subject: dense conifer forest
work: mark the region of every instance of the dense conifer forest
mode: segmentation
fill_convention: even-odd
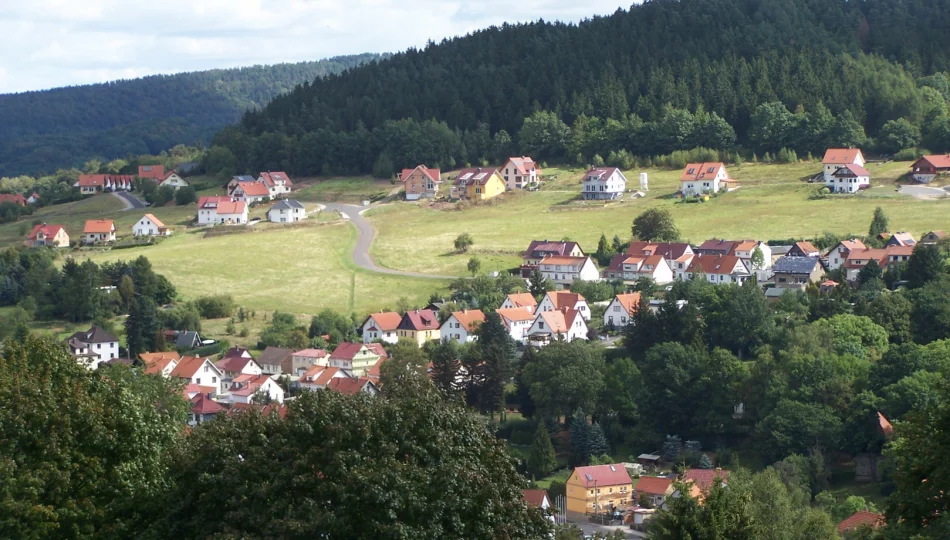
[[[626,152],[634,156],[652,156],[700,146],[731,152],[738,148],[760,153],[791,149],[800,154],[823,151],[825,145],[864,145],[885,154],[917,146],[940,152],[950,148],[947,107],[950,52],[940,44],[950,28],[950,0],[711,0],[654,0],[574,25],[545,22],[494,27],[371,63],[342,74],[303,84],[259,111],[248,112],[238,127],[225,130],[214,142],[230,151],[234,171],[280,168],[299,174],[383,172],[422,162],[443,167],[494,160],[510,152],[532,152],[536,158],[591,162],[593,155]]]
[[[379,57],[375,53],[331,58],[318,61],[155,76],[90,85],[60,88],[42,91],[0,95],[0,177],[26,173],[37,174],[77,166],[92,158],[109,160],[130,155],[155,154],[179,144],[207,143],[211,136],[222,127],[237,120],[244,111],[257,109],[279,94],[291,90],[295,85],[347,69]]]

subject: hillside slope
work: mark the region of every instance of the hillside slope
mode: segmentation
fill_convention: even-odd
[[[177,144],[207,143],[211,135],[224,126],[237,120],[247,110],[258,109],[277,95],[290,90],[298,84],[343,71],[380,57],[374,53],[325,59],[320,61],[152,76],[137,79],[24,93],[0,95],[0,176],[53,171],[57,168],[75,166],[92,157],[112,158],[149,153],[154,154]]]
[[[595,148],[605,157],[608,151],[627,149],[638,155],[656,155],[687,147],[697,139],[680,135],[686,129],[673,118],[668,130],[642,130],[642,124],[664,118],[669,107],[694,113],[713,112],[733,128],[740,144],[748,142],[757,106],[772,102],[818,114],[812,132],[830,132],[825,116],[838,119],[850,136],[855,121],[873,138],[888,121],[906,117],[913,125],[922,126],[932,100],[920,87],[918,79],[950,67],[950,52],[938,44],[950,30],[950,0],[670,0],[654,0],[574,25],[543,22],[490,28],[371,64],[300,87],[243,118],[239,130],[227,130],[216,140],[237,155],[236,170],[280,165],[299,174],[331,172],[368,172],[375,165],[411,166],[413,160],[471,162],[495,158],[500,145],[504,151],[537,151],[547,159],[574,158],[586,148],[571,146],[578,119],[616,120],[622,125],[607,134],[614,139]],[[544,145],[527,145],[517,139],[525,118],[540,110],[553,112],[566,126],[553,122],[543,126]],[[809,142],[775,140],[776,149],[787,146],[803,151],[819,150],[824,141],[814,137]],[[714,148],[730,148],[736,137],[726,137]],[[854,137],[841,136],[836,144],[853,142]]]

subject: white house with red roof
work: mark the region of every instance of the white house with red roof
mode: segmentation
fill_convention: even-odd
[[[384,342],[393,344],[397,343],[399,338],[397,331],[402,318],[400,314],[396,312],[380,312],[369,315],[361,327],[362,333],[363,343],[370,343],[378,340]]]
[[[328,365],[344,370],[358,377],[365,375],[368,369],[374,366],[380,359],[388,356],[381,343],[361,343],[343,342],[338,345],[329,356]]]
[[[442,340],[449,339],[455,340],[460,345],[477,340],[476,339],[475,333],[481,323],[485,321],[485,314],[480,310],[465,310],[454,312],[443,322],[440,328],[440,337]]]
[[[422,163],[413,169],[402,169],[400,176],[400,180],[404,186],[406,200],[417,200],[421,198],[433,198],[437,196],[441,183],[441,173],[440,169],[430,169]]]
[[[74,186],[79,188],[82,195],[90,195],[102,192],[125,191],[132,191],[134,184],[134,178],[130,175],[100,174],[81,174]]]
[[[227,409],[223,406],[202,393],[196,393],[191,399],[191,417],[188,422],[188,425],[193,427],[199,424],[213,420],[219,414],[226,413]]]
[[[855,193],[860,190],[870,188],[870,174],[868,170],[862,166],[854,164],[848,164],[838,168],[832,175],[831,179],[825,182],[826,186],[834,193]]]
[[[585,320],[590,320],[590,308],[584,296],[578,293],[574,293],[566,291],[548,291],[536,309],[535,313],[551,311],[557,311],[566,308],[576,310],[581,313]]]
[[[627,283],[634,283],[643,278],[648,278],[659,284],[671,283],[675,278],[674,273],[668,262],[661,255],[641,256],[635,256],[624,254],[618,254],[613,257],[607,269],[604,273],[605,278],[611,280],[621,280]]]
[[[548,257],[568,256],[569,257],[582,257],[587,256],[577,242],[563,241],[533,240],[522,254],[523,263],[521,267],[521,275],[526,278],[530,278],[532,273],[539,268],[538,266],[542,260]]]
[[[181,359],[180,355],[176,352],[159,352],[155,353],[140,353],[139,357],[145,365],[145,374],[157,375],[168,378]]]
[[[112,220],[87,220],[84,229],[84,243],[89,244],[114,242],[116,239],[116,228]]]
[[[257,181],[262,184],[267,188],[271,198],[277,198],[292,191],[293,184],[288,175],[282,171],[269,171],[267,172],[260,172]]]
[[[684,279],[688,280],[699,279],[704,279],[714,284],[725,284],[734,283],[741,284],[750,278],[752,274],[745,262],[734,255],[721,256],[717,255],[700,255],[695,257],[684,275]]]
[[[525,308],[530,314],[534,311],[538,304],[538,303],[533,295],[529,293],[512,293],[507,295],[503,303],[501,304],[500,309]]]
[[[326,388],[333,379],[337,378],[352,377],[349,373],[338,367],[327,367],[315,365],[301,375],[296,382],[297,387],[309,390],[318,390]]]
[[[138,172],[137,176],[141,179],[149,179],[159,181],[165,178],[166,174],[164,165],[138,165]]]
[[[562,288],[569,287],[575,280],[597,281],[601,279],[598,269],[590,256],[577,257],[563,256],[553,256],[543,259],[538,265],[538,269],[543,277]]]
[[[923,156],[914,162],[911,166],[910,177],[917,182],[924,183],[930,183],[939,175],[950,173],[950,154],[941,154],[937,155],[931,155]]]
[[[626,184],[627,180],[620,169],[615,167],[602,167],[596,168],[592,167],[585,174],[582,180],[582,190],[583,198],[587,200],[611,200],[621,198],[626,188]]]
[[[632,323],[633,317],[639,308],[640,300],[641,296],[639,292],[616,295],[606,308],[603,317],[604,327],[622,328]]]
[[[282,362],[281,369],[282,373],[295,376],[299,376],[314,366],[329,366],[329,352],[324,349],[309,348],[303,350],[294,352]]]
[[[256,375],[252,375],[242,374],[232,380],[230,388],[226,397],[230,403],[241,403],[248,404],[253,403],[254,395],[260,392],[268,395],[272,402],[283,403],[285,395],[284,390],[278,385],[274,379],[267,375],[262,374]]]
[[[555,311],[539,311],[533,323],[526,333],[526,337],[529,344],[540,347],[548,344],[553,341],[559,341],[570,342],[576,339],[587,340],[589,327],[584,317],[578,310],[565,307]]]
[[[831,182],[834,177],[834,173],[839,169],[848,165],[856,165],[863,168],[866,163],[865,159],[860,149],[854,148],[842,149],[844,148],[828,148],[822,160],[822,171],[824,182],[827,184]]]
[[[49,225],[44,223],[35,225],[24,243],[29,247],[51,247],[62,248],[69,247],[70,239],[68,234],[62,226],[57,224]]]
[[[263,372],[262,368],[248,353],[248,356],[227,356],[219,360],[213,365],[221,371],[224,383],[223,388],[227,389],[235,378],[242,375],[261,375]]]
[[[248,219],[248,210],[246,202],[226,196],[204,196],[199,198],[198,205],[197,220],[199,225],[234,224],[246,224]]]
[[[853,251],[867,249],[866,245],[861,240],[855,239],[840,241],[826,256],[826,267],[830,270],[835,270],[844,265],[849,254]]]
[[[229,193],[233,199],[243,201],[250,204],[268,201],[272,199],[269,189],[263,183],[255,181],[256,182],[238,182],[236,186]]]
[[[502,176],[508,190],[522,189],[526,188],[529,184],[534,184],[538,182],[538,176],[542,173],[540,168],[530,157],[523,156],[519,157],[509,157],[500,170]]]
[[[339,377],[331,379],[326,388],[326,389],[347,395],[356,395],[362,393],[369,395],[374,396],[379,394],[379,390],[375,383],[370,378],[364,377]]]
[[[721,162],[706,162],[702,163],[691,163],[687,164],[680,178],[681,188],[681,193],[685,196],[696,196],[713,193],[717,193],[724,187],[722,183],[729,180],[729,175],[723,163]]]
[[[193,384],[208,390],[204,393],[221,394],[226,390],[222,372],[207,358],[188,356],[184,356],[179,362],[169,375],[172,378],[177,378],[182,380],[187,384]]]
[[[164,223],[157,218],[153,214],[147,213],[132,227],[134,236],[166,236],[170,234],[170,230],[166,227]]]
[[[667,262],[677,277],[681,277],[688,267],[695,255],[694,249],[687,243],[664,243],[634,240],[630,244],[627,250],[627,254],[636,257],[646,257],[656,255],[661,255]]]
[[[527,307],[498,308],[496,312],[500,317],[502,322],[505,326],[513,340],[520,343],[525,343],[527,331],[530,329],[536,317],[535,312]]]
[[[167,186],[172,188],[177,191],[180,188],[189,186],[189,183],[181,177],[174,171],[170,171],[166,173],[164,178],[160,180],[159,185],[161,187]]]

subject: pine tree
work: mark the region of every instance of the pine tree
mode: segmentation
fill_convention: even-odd
[[[548,290],[553,290],[553,286],[548,279],[544,277],[538,269],[535,269],[531,275],[529,285],[529,291],[536,299],[540,299]]]
[[[601,266],[605,266],[609,264],[613,254],[608,243],[606,236],[603,232],[599,240],[597,250],[594,257]]]
[[[515,392],[515,398],[522,416],[529,418],[533,416],[536,408],[533,399],[531,398],[529,386],[522,378],[523,369],[535,360],[535,350],[532,346],[527,346],[522,353],[514,376]]]
[[[557,467],[556,457],[549,433],[544,422],[539,422],[531,449],[527,461],[528,471],[537,478],[545,477]]]
[[[459,388],[456,380],[461,366],[459,350],[456,340],[447,339],[440,342],[431,353],[432,369],[431,378],[434,385],[441,390],[446,397],[451,398],[455,396]]]
[[[587,455],[589,426],[586,416],[582,409],[577,409],[573,413],[569,427],[570,441],[572,452],[572,460],[574,464],[580,464],[585,462],[589,453]]]
[[[682,446],[680,437],[676,435],[667,435],[666,439],[663,445],[662,450],[663,459],[670,463],[676,462],[679,458],[682,451]]]
[[[712,469],[713,466],[709,457],[705,454],[701,454],[698,464],[698,468],[703,469]]]
[[[488,412],[492,417],[496,410],[502,409],[504,404],[504,387],[511,377],[515,348],[512,338],[496,313],[488,313],[484,321],[477,330],[478,339],[477,346],[482,363],[483,373],[482,385],[478,390],[480,404],[482,412]]]
[[[877,207],[874,212],[868,235],[873,238],[878,236],[880,234],[889,230],[889,222],[888,218],[881,207]]]
[[[602,428],[599,423],[594,423],[589,426],[586,443],[586,455],[589,460],[589,456],[600,456],[605,454],[609,454],[610,449],[609,444]]]

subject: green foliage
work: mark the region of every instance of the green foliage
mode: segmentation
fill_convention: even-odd
[[[764,453],[772,459],[778,459],[793,453],[805,453],[808,449],[816,446],[820,448],[836,449],[842,435],[842,423],[829,406],[812,403],[805,403],[784,399],[778,403],[776,408],[757,425],[756,429]]]
[[[868,237],[876,237],[881,233],[889,231],[889,220],[881,207],[877,207],[874,212],[873,218],[869,228]]]
[[[175,193],[175,205],[182,206],[197,202],[197,195],[194,188],[190,186],[185,186],[179,188]]]
[[[467,270],[474,276],[478,274],[481,268],[481,261],[476,257],[471,257],[467,264]]]
[[[444,339],[431,351],[432,370],[430,376],[435,387],[442,391],[445,396],[450,399],[457,395],[461,389],[457,380],[461,366],[461,354],[457,342],[452,339]]]
[[[548,475],[557,468],[556,456],[549,433],[544,422],[539,422],[527,461],[528,470],[534,477],[541,478]]]
[[[454,242],[454,247],[456,251],[460,253],[464,253],[468,251],[474,243],[472,236],[468,233],[462,233],[457,236]]]
[[[634,219],[632,230],[634,238],[645,241],[662,242],[674,242],[679,240],[679,232],[675,225],[672,215],[666,208],[653,208],[643,212]]]
[[[904,149],[914,148],[920,144],[921,140],[921,132],[919,128],[906,118],[900,118],[895,120],[890,120],[883,125],[878,135],[878,146],[881,151],[887,153],[896,153]]]
[[[307,347],[310,342],[305,328],[297,325],[296,317],[292,314],[275,311],[272,316],[270,324],[262,330],[259,339],[258,348],[262,349],[269,346],[291,348],[300,350]]]
[[[935,281],[946,272],[946,261],[941,251],[937,246],[933,245],[918,244],[915,247],[908,263],[905,275],[908,282],[908,287],[915,289],[922,287],[931,282]]]
[[[391,178],[396,170],[392,160],[386,152],[381,152],[374,163],[372,171],[372,175],[376,178],[385,179]]]
[[[530,389],[530,395],[537,408],[538,413],[552,419],[562,416],[569,417],[576,409],[593,410],[596,405],[604,384],[604,361],[602,353],[580,339],[569,343],[555,342],[548,345],[538,351],[534,361],[524,366],[522,378]]]
[[[234,310],[234,299],[229,295],[217,295],[215,296],[207,296],[198,298],[195,302],[196,308],[203,319],[214,319],[230,317]]]
[[[308,338],[312,339],[327,335],[331,338],[327,344],[331,349],[336,347],[340,343],[346,341],[357,341],[357,336],[356,329],[358,324],[353,317],[348,317],[331,309],[327,308],[311,318],[307,334]]]
[[[543,297],[546,292],[555,289],[555,285],[549,280],[537,269],[532,271],[529,281],[529,292],[537,299]]]

